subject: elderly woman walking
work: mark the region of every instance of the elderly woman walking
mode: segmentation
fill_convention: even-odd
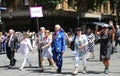
[[[23,35],[23,37],[20,42],[20,47],[18,48],[18,52],[20,52],[23,56],[23,62],[20,68],[18,69],[22,70],[24,67],[26,63],[26,60],[31,68],[31,64],[28,58],[28,57],[30,50],[33,51],[33,49],[31,45],[30,38],[29,40],[27,32],[24,32]]]
[[[75,39],[74,46],[74,51],[75,59],[74,64],[75,62],[75,68],[73,74],[74,75],[78,74],[78,68],[79,58],[81,57],[82,58],[83,68],[83,73],[86,73],[86,51],[88,42],[87,39],[86,35],[83,35],[82,32],[81,28],[77,28],[76,31],[77,31],[77,35],[73,38],[75,38],[74,41]]]
[[[49,59],[50,62],[52,66],[51,70],[52,69],[56,68],[55,67],[54,62],[52,56],[53,56],[51,46],[52,40],[52,36],[50,35],[50,31],[49,30],[45,30],[45,37],[43,39],[42,45],[43,43],[43,45],[41,49],[42,49],[42,60],[41,58],[42,67],[41,71],[43,72],[44,71],[44,67],[45,59]]]

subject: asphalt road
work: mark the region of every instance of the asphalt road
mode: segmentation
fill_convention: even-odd
[[[49,65],[47,59],[46,61],[45,68],[45,72],[41,73],[39,70],[38,65],[38,54],[36,50],[33,54],[31,52],[29,56],[29,57],[32,64],[32,66],[30,69],[26,63],[25,69],[21,71],[18,69],[22,63],[22,56],[18,53],[15,54],[15,59],[16,57],[17,61],[16,65],[14,69],[8,69],[9,60],[8,59],[5,54],[1,54],[0,57],[0,76],[72,76],[72,73],[74,69],[74,59],[72,51],[69,49],[67,49],[64,55],[63,67],[62,72],[63,73],[57,74],[56,71],[57,68],[53,70],[51,70],[51,67]],[[96,45],[95,48],[95,59],[91,59],[87,61],[87,72],[86,74],[82,74],[82,63],[80,59],[79,64],[79,72],[77,76],[120,76],[120,51],[116,53],[115,53],[111,56],[110,67],[110,71],[109,69],[110,73],[108,74],[104,74],[104,67],[102,63],[102,62],[99,61],[99,45]],[[119,48],[120,50],[120,45]]]

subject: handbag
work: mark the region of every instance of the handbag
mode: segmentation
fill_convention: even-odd
[[[73,41],[70,43],[70,48],[73,52],[74,50],[74,44],[76,36],[75,34]]]

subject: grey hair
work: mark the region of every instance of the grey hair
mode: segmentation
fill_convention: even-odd
[[[15,31],[13,29],[9,29],[10,32],[14,33]]]
[[[57,24],[54,26],[60,29],[62,27],[58,24]]]
[[[39,28],[45,30],[45,27],[44,27]]]

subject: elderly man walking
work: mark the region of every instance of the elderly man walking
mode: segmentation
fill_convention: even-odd
[[[39,63],[40,71],[42,71],[42,66],[41,62],[42,56],[42,51],[41,47],[43,46],[43,40],[45,37],[45,27],[41,27],[40,30],[39,34],[38,32],[38,38],[39,40],[38,45],[39,43],[38,48],[38,59]],[[48,58],[49,65],[51,66],[50,60]]]
[[[63,60],[63,55],[65,51],[65,36],[63,30],[62,31],[60,25],[56,24],[58,25],[55,25],[55,31],[53,35],[52,48],[53,55],[53,59],[56,64],[58,68],[57,71],[57,73],[61,73]]]
[[[9,31],[9,37],[8,35],[7,40],[6,51],[7,57],[8,57],[10,61],[9,68],[13,68],[14,65],[15,67],[16,59],[14,57],[15,52],[17,49],[17,45],[18,41],[17,37],[14,33],[14,31],[15,30],[11,29]]]

